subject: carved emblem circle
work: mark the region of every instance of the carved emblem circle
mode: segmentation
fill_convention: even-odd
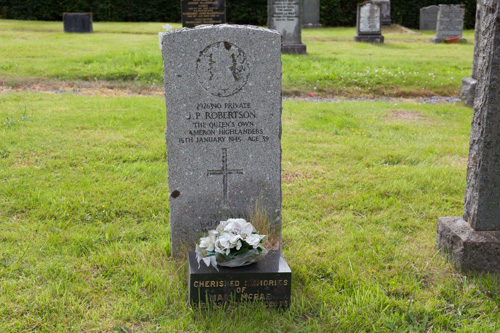
[[[246,85],[250,72],[245,52],[240,48],[234,44],[224,41],[220,41],[209,45],[201,51],[197,63],[196,71],[199,82],[206,91],[215,96],[222,97],[232,96],[238,92]]]

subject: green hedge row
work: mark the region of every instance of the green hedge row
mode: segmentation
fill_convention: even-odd
[[[33,20],[61,20],[62,12],[94,12],[94,21],[180,22],[180,0],[0,0],[0,14],[3,18]],[[470,29],[474,28],[476,4],[476,0],[391,0],[391,16],[392,22],[411,28],[418,28],[419,22],[419,8],[435,4],[451,4],[460,3],[466,5],[465,28]],[[266,25],[267,17],[267,0],[227,0],[227,19],[228,23]],[[355,26],[356,20],[356,6],[362,0],[321,0],[321,23],[325,26]]]

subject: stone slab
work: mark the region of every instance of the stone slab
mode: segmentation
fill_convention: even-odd
[[[433,43],[443,43],[445,42],[445,38],[433,37],[429,40]],[[467,39],[463,37],[461,37],[459,41],[462,42],[467,42]]]
[[[435,5],[431,5],[433,6],[424,7],[420,9],[420,20],[419,29],[422,30],[436,30],[437,24],[437,20],[439,9],[439,7]]]
[[[473,107],[474,103],[475,92],[477,84],[477,80],[476,80],[472,78],[463,78],[462,81],[461,92],[460,96],[461,100],[463,100],[467,106],[472,107]]]
[[[283,44],[281,48],[282,52],[282,54],[307,54],[306,47],[306,45],[302,44]]]
[[[449,260],[456,269],[465,272],[487,272],[500,274],[500,231],[477,231],[471,228],[469,224],[460,217],[442,217],[438,219],[437,232],[437,246],[441,251],[447,255]]]
[[[302,28],[320,28],[323,26],[319,23],[320,21],[320,0],[303,0],[302,23]]]
[[[63,20],[64,32],[71,33],[93,33],[93,22],[92,13],[63,13]]]
[[[373,2],[379,4],[381,8],[381,25],[384,27],[390,27],[392,22],[391,21],[391,7],[390,0],[373,0]]]
[[[438,17],[436,29],[436,38],[445,38],[457,36],[462,37],[464,21],[465,9],[465,5],[444,5],[440,4],[439,7]]]
[[[378,43],[384,43],[384,36],[380,35],[356,35],[353,39],[357,42]]]
[[[216,24],[221,24],[226,23],[226,15],[225,0],[181,0],[181,18],[183,27],[194,27],[199,25]]]
[[[302,0],[268,0],[268,28],[278,31],[282,37],[282,45],[302,45],[301,38],[302,21],[301,12]],[[297,47],[284,48],[286,49],[293,49]]]
[[[268,255],[259,262],[244,267],[230,268],[218,266],[218,271],[212,267],[207,267],[202,261],[199,266],[194,252],[188,252],[188,279],[189,301],[194,306],[205,308],[210,304],[217,306],[232,302],[260,302],[269,307],[289,308],[291,298],[291,285],[292,273],[286,261],[279,251],[270,251]]]
[[[258,202],[280,238],[281,225],[281,38],[278,32],[252,26],[214,25],[167,31],[163,37],[162,48],[167,116],[166,140],[167,150],[171,245],[173,255],[179,255],[194,247],[200,236],[217,226],[222,219],[242,217],[251,222],[250,217]]]
[[[357,10],[357,35],[361,35],[365,34],[372,35],[381,35],[381,9],[380,4],[370,1],[366,1],[358,5]]]

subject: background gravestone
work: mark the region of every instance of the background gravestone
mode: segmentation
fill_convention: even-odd
[[[261,28],[244,26],[216,25],[168,31],[164,35],[162,45],[167,115],[166,143],[167,149],[171,239],[172,253],[179,256],[186,249],[192,249],[202,233],[215,228],[219,222],[228,218],[242,217],[248,220],[258,201],[279,235],[281,228],[281,57],[280,51],[281,39],[279,33]]]
[[[303,0],[304,4],[302,14],[303,19],[302,22],[302,28],[320,28],[323,26],[319,23],[320,19],[320,0]]]
[[[439,7],[437,24],[436,29],[436,37],[431,37],[431,42],[438,43],[443,42],[446,38],[458,36],[460,37],[460,41],[468,41],[462,37],[464,21],[465,9],[465,5],[441,5],[440,3]]]
[[[357,5],[357,34],[353,39],[358,42],[383,43],[384,42],[384,38],[381,33],[381,9],[380,4],[370,1],[366,1]]]
[[[391,25],[391,13],[390,0],[375,0],[372,2],[378,3],[381,7],[381,25],[384,27],[390,27]]]
[[[437,22],[437,18],[439,10],[439,7],[435,5],[431,5],[433,6],[424,7],[420,9],[420,20],[419,29],[422,30],[436,30]]]
[[[476,69],[478,78],[471,132],[465,197],[463,217],[443,217],[439,219],[437,231],[437,246],[446,253],[454,266],[463,271],[480,271],[500,273],[500,166],[500,54],[498,50],[500,46],[500,3],[496,0],[481,0],[482,6],[481,19],[476,21],[476,29],[480,35],[478,39],[480,54]]]
[[[192,27],[207,24],[222,24],[226,22],[225,0],[181,0],[181,9],[182,27]]]
[[[268,0],[268,28],[278,31],[282,37],[282,43],[281,52],[285,54],[289,53],[306,54],[306,45],[302,44],[301,39],[301,28],[302,24],[301,19],[301,14],[302,0]]]
[[[63,20],[64,32],[73,33],[93,33],[93,26],[92,13],[63,13]]]

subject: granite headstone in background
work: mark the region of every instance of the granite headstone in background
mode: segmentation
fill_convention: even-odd
[[[225,0],[181,0],[181,9],[182,27],[191,27],[208,24],[221,24],[226,23],[226,19]]]
[[[378,3],[381,7],[381,25],[384,27],[390,27],[391,25],[391,11],[390,0],[373,0],[374,3]]]
[[[462,271],[476,271],[500,273],[500,158],[500,53],[496,51],[500,45],[500,31],[497,26],[500,21],[500,5],[498,0],[480,0],[483,7],[481,14],[481,19],[476,21],[476,31],[479,31],[479,53],[476,72],[478,78],[471,132],[463,217],[443,217],[439,219],[437,231],[437,246],[445,253],[456,268]]]
[[[186,28],[165,32],[162,44],[167,114],[166,142],[167,150],[171,238],[172,254],[179,255],[188,249],[194,249],[195,243],[204,232],[216,228],[220,221],[238,217],[249,218],[258,200],[280,236],[281,224],[281,37],[278,32],[256,27],[225,25],[199,26],[193,29]]]
[[[322,26],[319,21],[320,21],[320,0],[303,0],[304,4],[302,14],[303,19],[302,22],[302,28],[321,28]]]
[[[302,54],[306,54],[306,45],[302,44],[301,39],[301,30],[302,26],[301,17],[301,12],[302,0],[268,0],[268,28],[278,31],[282,37],[282,53],[286,54],[291,53]]]
[[[439,11],[439,7],[435,5],[431,5],[433,6],[424,7],[420,9],[420,20],[419,29],[422,30],[436,30],[438,13]]]
[[[366,1],[357,5],[357,34],[353,39],[358,42],[382,43],[384,42],[384,38],[381,33],[381,9],[380,4],[375,3],[371,1]]]
[[[63,20],[64,32],[73,33],[93,33],[93,24],[92,13],[63,13]]]
[[[446,38],[458,36],[460,37],[460,41],[468,41],[462,37],[463,32],[465,9],[465,5],[441,5],[440,3],[439,7],[437,23],[436,30],[436,37],[431,37],[431,42],[435,43],[439,43],[443,42]]]

